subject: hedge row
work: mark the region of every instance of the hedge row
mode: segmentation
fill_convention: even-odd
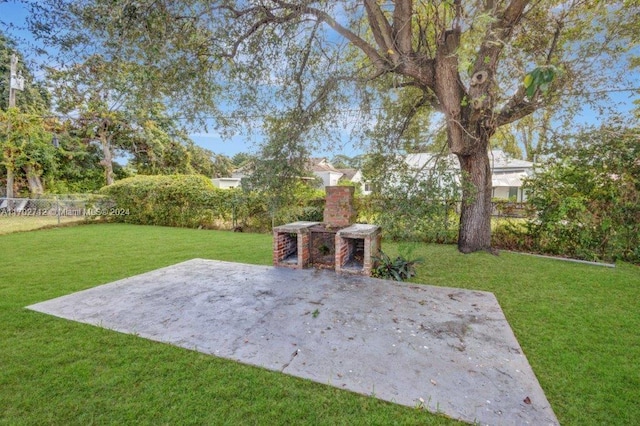
[[[195,175],[170,175],[166,176],[137,176],[121,180],[110,186],[103,188],[102,193],[115,204],[107,218],[112,221],[148,225],[217,229],[238,229],[257,232],[270,232],[272,226],[299,220],[322,221],[324,202],[322,195],[306,187],[295,189],[292,197],[288,197],[286,203],[279,203],[273,194],[215,188],[207,177]],[[624,261],[640,263],[640,250],[638,246],[638,221],[632,220],[608,233],[606,238],[597,232],[603,227],[580,226],[581,222],[562,222],[563,229],[553,228],[553,232],[542,233],[539,216],[527,219],[518,219],[495,228],[493,232],[493,246],[498,248],[565,256],[589,260]],[[383,229],[384,237],[392,240],[455,243],[459,219],[452,203],[429,203],[414,199],[359,197],[357,201],[358,221],[379,224]]]
[[[101,192],[113,200],[116,206],[115,212],[120,214],[109,215],[109,219],[114,221],[150,225],[160,225],[182,227],[196,227],[211,223],[217,218],[227,219],[229,215],[229,195],[215,189],[210,180],[203,176],[195,175],[170,175],[166,176],[137,176],[121,180],[110,186],[103,188]]]
[[[253,192],[247,192],[240,189],[221,189],[214,187],[210,179],[199,175],[140,175],[122,180],[100,191],[115,203],[114,213],[106,218],[112,221],[148,225],[217,229],[239,229],[255,231],[269,231],[274,222],[281,223],[298,220],[322,220],[323,202],[317,199],[317,194],[306,192],[296,200],[295,205],[274,210],[273,204],[266,196]]]

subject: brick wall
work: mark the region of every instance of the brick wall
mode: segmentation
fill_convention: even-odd
[[[274,236],[273,241],[274,241],[273,258],[274,264],[277,265],[283,262],[287,258],[293,254],[298,251],[297,235],[289,233],[274,232]]]
[[[310,236],[308,228],[303,226],[290,229],[283,229],[279,227],[274,229],[273,236],[273,264],[276,266],[282,266],[291,268],[300,269],[308,267],[310,262],[309,246]]]
[[[308,266],[310,262],[310,252],[309,248],[310,242],[310,233],[298,233],[298,248],[299,246],[298,255],[298,261],[300,268],[304,268]]]
[[[345,264],[349,258],[351,249],[350,245],[346,239],[342,238],[336,234],[335,239],[336,250],[335,253],[335,264],[337,269],[341,269]]]
[[[353,204],[354,187],[346,186],[331,186],[326,188],[326,196],[324,214],[324,222],[327,226],[334,227],[345,227],[355,222],[356,213]]]

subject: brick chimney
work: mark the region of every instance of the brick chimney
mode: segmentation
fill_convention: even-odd
[[[324,224],[329,227],[343,227],[348,226],[355,222],[356,212],[353,205],[354,187],[348,186],[329,186],[325,188],[326,190],[326,196],[324,214]]]

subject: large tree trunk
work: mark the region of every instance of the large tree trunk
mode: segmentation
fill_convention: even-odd
[[[31,165],[27,165],[23,167],[23,169],[27,177],[28,182],[30,191],[31,194],[35,195],[39,195],[43,194],[44,190],[43,184],[41,179],[36,169]]]
[[[9,198],[14,198],[14,171],[11,167],[7,167],[7,171],[6,190],[6,197]]]
[[[490,163],[488,153],[485,147],[468,155],[458,155],[461,167],[463,192],[458,243],[458,250],[463,253],[469,253],[481,250],[491,250],[491,218],[492,206],[491,202],[492,188],[492,181]]]
[[[113,157],[111,149],[111,145],[109,139],[107,135],[101,134],[100,138],[103,154],[103,159],[101,160],[101,164],[105,170],[105,181],[107,186],[114,184],[113,161]]]

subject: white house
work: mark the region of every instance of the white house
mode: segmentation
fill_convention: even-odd
[[[371,194],[371,189],[369,184],[365,181],[361,171],[357,169],[347,168],[349,169],[336,169],[344,174],[340,179],[340,181],[344,181],[352,183],[358,185],[361,189],[362,194],[367,195]]]
[[[533,174],[533,163],[525,160],[511,158],[509,155],[499,150],[492,150],[490,158],[492,165],[492,185],[494,198],[513,199],[518,202],[526,201],[526,194],[522,190],[523,179]]]
[[[241,183],[241,178],[230,177],[228,178],[216,178],[212,179],[212,182],[215,187],[222,189],[231,189],[239,187]]]
[[[337,169],[325,158],[311,158],[307,163],[307,169],[313,173],[314,177],[319,178],[322,182],[322,187],[338,185],[341,180],[346,180],[349,182],[360,184],[364,194],[371,193],[366,190],[361,171],[353,169]],[[214,186],[223,189],[231,189],[241,186],[241,180],[246,177],[251,173],[251,166],[241,168],[237,169],[233,172],[231,177],[212,179]],[[302,177],[303,180],[313,180],[313,177]]]
[[[345,174],[334,168],[332,164],[325,158],[312,158],[308,161],[307,168],[315,174],[318,177],[322,180],[322,187],[333,186],[337,186],[340,178]]]
[[[513,158],[499,149],[490,151],[490,158],[492,173],[492,189],[494,198],[513,199],[518,202],[526,201],[526,195],[522,189],[522,180],[533,173],[533,163],[528,161]],[[405,162],[418,173],[423,170],[429,170],[435,161],[437,155],[430,153],[419,153],[415,154],[410,154],[405,157]],[[456,174],[459,173],[460,167],[459,162],[456,156],[451,154],[446,159],[449,169]]]
[[[216,178],[212,179],[214,186],[221,189],[231,189],[239,187],[241,184],[241,180],[248,175],[249,166],[244,166],[246,167],[241,167],[233,171],[231,177],[220,178]]]

